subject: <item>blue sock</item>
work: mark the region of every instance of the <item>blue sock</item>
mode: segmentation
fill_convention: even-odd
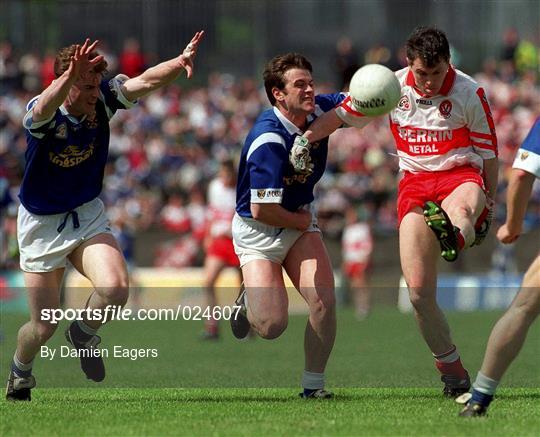
[[[487,394],[481,392],[476,389],[473,389],[471,401],[469,402],[480,404],[485,407],[488,407],[493,399],[493,395]]]

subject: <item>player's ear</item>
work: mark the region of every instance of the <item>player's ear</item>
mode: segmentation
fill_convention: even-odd
[[[284,100],[284,95],[285,97],[284,91],[276,87],[273,87],[272,90],[272,94],[276,101],[280,101],[280,102]]]

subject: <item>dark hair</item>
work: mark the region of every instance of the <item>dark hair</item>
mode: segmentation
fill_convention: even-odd
[[[56,56],[54,66],[54,72],[56,78],[60,77],[69,67],[71,59],[75,52],[76,45],[70,45],[59,50]],[[102,73],[106,70],[108,65],[106,61],[103,60],[94,66],[93,70],[97,73]],[[92,51],[89,55],[89,60],[93,59],[99,55],[97,51]]]
[[[450,50],[448,41],[444,32],[434,27],[419,26],[415,28],[409,37],[406,43],[407,57],[411,63],[417,58],[421,59],[425,66],[430,68],[442,61],[449,62],[450,58]]]
[[[271,104],[274,105],[276,101],[272,93],[272,89],[275,87],[281,90],[283,90],[285,86],[284,74],[289,70],[295,68],[307,70],[311,73],[312,71],[312,65],[305,57],[297,53],[288,53],[283,55],[279,55],[270,60],[266,66],[263,75],[264,84],[267,96]]]

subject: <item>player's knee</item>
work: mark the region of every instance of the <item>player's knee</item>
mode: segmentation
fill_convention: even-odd
[[[116,281],[111,281],[107,284],[98,288],[97,291],[101,297],[105,300],[107,304],[118,305],[123,306],[127,302],[129,295],[129,286],[127,280],[120,279]]]
[[[265,339],[273,339],[277,338],[286,330],[288,323],[288,319],[286,317],[273,320],[267,320],[260,322],[257,326],[257,330],[260,336]]]
[[[335,313],[336,301],[334,293],[328,293],[328,294],[309,303],[310,316],[322,319],[327,317],[327,316]]]
[[[420,312],[426,309],[432,308],[436,303],[435,296],[431,293],[427,293],[425,289],[418,287],[409,287],[409,295],[410,301],[415,310],[420,311]]]
[[[33,325],[33,333],[36,340],[42,345],[46,343],[53,335],[56,330],[58,325],[56,324],[40,322]]]

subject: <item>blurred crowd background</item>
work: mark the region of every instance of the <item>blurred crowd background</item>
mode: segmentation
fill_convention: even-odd
[[[118,112],[112,120],[110,150],[102,195],[114,228],[129,261],[138,266],[162,266],[181,267],[202,265],[207,185],[216,175],[220,161],[238,158],[244,139],[259,113],[269,105],[262,85],[261,70],[239,74],[235,68],[212,71],[212,58],[205,56],[205,45],[217,45],[209,31],[196,61],[196,79],[192,82],[181,80],[142,100],[131,110]],[[331,137],[327,171],[318,186],[317,201],[321,225],[337,268],[340,264],[340,243],[347,208],[363,206],[361,218],[371,224],[375,238],[375,247],[380,267],[400,269],[397,258],[396,195],[398,168],[395,148],[386,117],[381,117],[361,131],[354,129],[341,129]],[[499,143],[500,179],[497,201],[497,220],[504,220],[505,188],[509,169],[517,149],[540,112],[539,65],[539,41],[529,34],[525,37],[516,26],[498,30],[496,51],[482,57],[475,68],[464,62],[467,45],[452,46],[452,62],[475,78],[486,90],[495,121]],[[0,32],[0,88],[0,268],[18,268],[18,256],[15,230],[18,201],[17,196],[25,161],[26,139],[21,123],[27,102],[42,91],[52,81],[55,48],[40,51],[29,49]],[[382,63],[395,70],[406,65],[403,47],[379,42],[365,45],[350,37],[334,33],[322,76],[318,75],[319,58],[313,59],[317,93],[331,92],[343,89],[352,73],[365,63]],[[109,76],[122,72],[132,78],[163,58],[161,53],[145,50],[144,34],[119,41],[101,41],[100,50],[109,62]],[[492,239],[488,256],[483,258],[482,269],[516,270],[511,248],[498,247]],[[536,183],[526,222],[526,231],[540,228],[540,186]],[[174,45],[180,50],[188,37]],[[399,36],[403,44],[407,32]],[[458,263],[456,269],[467,269]]]

